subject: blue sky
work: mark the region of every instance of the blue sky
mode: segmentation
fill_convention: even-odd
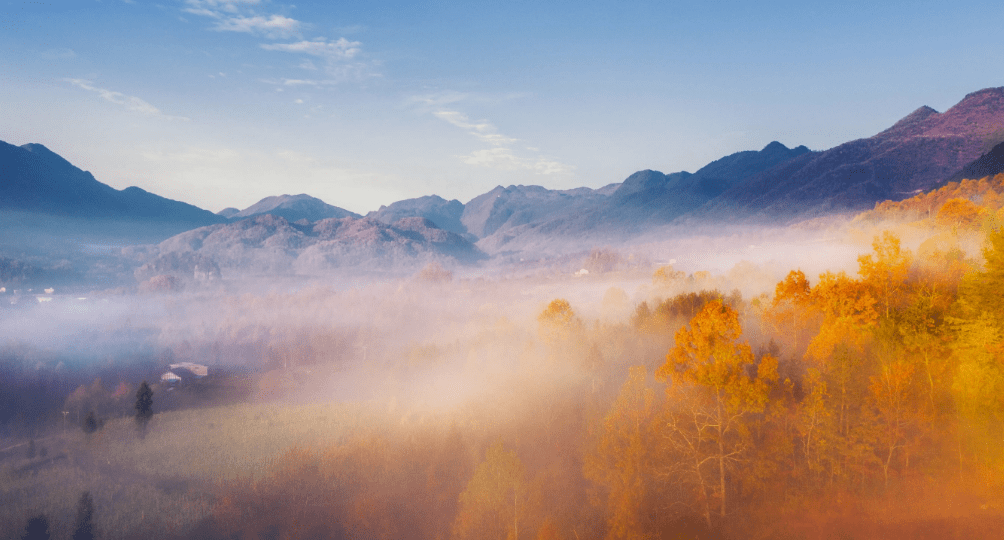
[[[41,143],[118,189],[133,185],[214,211],[230,206],[244,208],[268,195],[306,193],[361,214],[397,200],[431,194],[464,202],[500,184],[534,184],[556,189],[603,186],[643,169],[694,171],[714,159],[741,150],[760,149],[772,140],[819,150],[879,132],[923,104],[944,112],[971,91],[1004,84],[999,25],[1004,13],[1001,2],[633,2],[499,2],[476,4],[393,2],[284,2],[264,0],[208,0],[21,2],[0,0],[0,139],[12,144]]]

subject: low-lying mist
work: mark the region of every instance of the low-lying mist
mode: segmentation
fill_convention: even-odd
[[[17,538],[31,517],[44,516],[56,538],[78,530],[86,491],[100,537],[464,538],[743,537],[742,519],[773,503],[785,517],[800,516],[790,527],[753,519],[756,537],[827,523],[883,529],[890,523],[871,514],[857,521],[822,512],[815,503],[841,493],[843,513],[881,497],[929,504],[914,493],[919,467],[939,478],[940,456],[914,448],[925,441],[940,448],[941,427],[924,427],[916,414],[899,424],[884,424],[883,400],[868,393],[882,385],[888,346],[881,338],[860,338],[830,318],[851,317],[864,333],[863,308],[843,314],[832,311],[820,273],[847,273],[832,288],[892,311],[912,313],[923,257],[938,257],[953,249],[978,257],[980,236],[898,227],[897,248],[918,253],[894,302],[870,287],[857,256],[872,252],[878,229],[829,223],[794,229],[747,229],[688,236],[679,229],[629,244],[597,246],[587,252],[453,267],[432,264],[405,277],[351,273],[316,276],[245,276],[230,268],[217,278],[162,289],[119,288],[76,293],[0,292],[0,369],[4,369],[0,424],[1,528]],[[668,360],[680,328],[694,328],[708,306],[733,315],[748,354],[729,376],[760,389],[726,401],[740,428],[715,428],[702,389],[710,383]],[[908,396],[930,396],[930,419],[949,417],[950,370],[928,371],[911,367]],[[137,390],[145,380],[153,390],[153,417],[143,438],[135,425]],[[842,416],[850,411],[875,425],[875,435],[851,434]],[[808,279],[803,292],[784,298],[781,285],[797,269]],[[852,358],[853,374],[838,376],[831,358]],[[855,404],[834,404],[840,383]],[[818,334],[835,331],[824,354]],[[960,500],[983,495],[954,486]],[[805,415],[820,414],[807,436]],[[710,451],[713,442],[732,445],[730,451]],[[687,427],[679,414],[689,411],[695,424]],[[839,454],[855,443],[858,454]],[[735,390],[722,386],[717,400]]]

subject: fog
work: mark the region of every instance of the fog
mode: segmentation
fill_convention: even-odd
[[[44,515],[54,538],[68,537],[80,525],[84,491],[92,499],[94,523],[101,538],[316,538],[472,538],[771,537],[829,523],[838,531],[904,534],[889,523],[916,519],[890,501],[907,498],[915,508],[930,503],[912,491],[920,480],[907,465],[881,465],[881,444],[854,474],[816,456],[812,438],[793,427],[805,413],[811,388],[803,359],[808,342],[771,326],[776,287],[792,270],[801,270],[814,287],[823,271],[857,276],[860,260],[881,230],[895,230],[904,248],[920,255],[959,249],[978,257],[982,236],[836,221],[797,227],[654,233],[633,243],[598,243],[583,251],[546,256],[504,257],[467,266],[445,263],[393,274],[355,271],[318,276],[249,275],[227,268],[219,278],[156,291],[130,286],[74,285],[71,294],[11,288],[0,294],[0,362],[4,371],[0,458],[0,531],[19,538],[32,516]],[[734,436],[737,457],[719,486],[699,483],[681,472],[687,454],[671,447],[675,432],[662,429],[687,406],[678,393],[680,370],[656,380],[674,344],[674,334],[714,299],[735,315],[752,353],[744,377],[767,377],[764,357],[777,356],[779,377],[764,396],[772,405],[744,411],[749,424]],[[141,438],[134,419],[137,389],[144,380],[153,388],[153,420]],[[851,519],[817,513],[839,492],[844,513],[879,500],[888,513]],[[996,508],[959,530],[958,515],[944,515],[946,530],[978,532],[1002,519]],[[185,362],[208,367],[208,374],[169,382],[161,377]],[[999,504],[954,487],[967,520],[980,504]],[[914,461],[941,481],[939,458],[915,449]],[[804,476],[782,476],[783,455],[805,464]],[[806,333],[826,328],[825,309],[805,317]],[[791,526],[771,525],[762,509],[773,507]],[[834,427],[831,444],[843,444],[844,431]],[[863,359],[880,349],[871,342],[860,350]],[[94,413],[95,427],[87,433],[87,413]]]

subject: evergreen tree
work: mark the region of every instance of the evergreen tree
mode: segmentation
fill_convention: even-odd
[[[93,501],[89,492],[84,491],[78,502],[77,509],[77,513],[72,540],[92,540],[96,537],[94,529],[93,518],[94,509],[93,508]]]
[[[20,538],[23,540],[50,540],[50,533],[48,519],[44,514],[40,514],[29,519],[25,529],[25,534]]]
[[[96,417],[93,411],[90,411],[85,418],[82,424],[82,428],[85,433],[89,435],[93,433],[98,430],[98,422]]]
[[[136,403],[135,403],[137,427],[141,438],[145,438],[148,423],[153,415],[153,392],[147,382],[143,381],[138,390],[136,396]]]

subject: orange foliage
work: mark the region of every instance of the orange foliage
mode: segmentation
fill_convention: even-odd
[[[987,209],[977,205],[967,199],[959,198],[954,198],[945,202],[939,210],[935,218],[936,223],[944,226],[964,228],[975,228],[981,223],[984,216],[987,212]]]
[[[1004,193],[1004,174],[999,174],[993,177],[987,177],[980,179],[965,179],[960,182],[951,182],[938,189],[900,201],[884,201],[876,204],[873,210],[862,214],[858,219],[875,221],[883,219],[906,221],[933,219],[936,212],[952,199],[964,199],[976,202],[985,209],[995,211],[1001,208],[1001,197]]]

